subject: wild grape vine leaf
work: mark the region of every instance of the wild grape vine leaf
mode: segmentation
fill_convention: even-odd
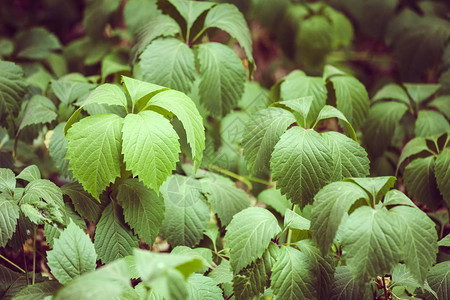
[[[16,202],[11,198],[9,194],[0,194],[0,246],[1,248],[5,247],[7,243],[11,238],[16,230],[17,222],[19,218],[19,207]]]
[[[137,110],[140,111],[142,110],[149,99],[158,93],[163,91],[168,90],[168,88],[154,84],[135,79],[126,76],[122,76],[122,80],[123,86],[125,90],[130,97],[133,107],[136,106]]]
[[[56,80],[51,80],[51,87],[56,96],[63,104],[68,105],[74,101],[87,94],[88,94],[91,89],[95,87],[95,85],[91,84],[84,80],[83,76],[80,81],[76,80],[71,80],[63,78]]]
[[[243,136],[243,151],[249,171],[253,174],[258,174],[269,170],[269,163],[271,155],[276,144],[282,135],[290,125],[296,122],[293,114],[283,109],[275,107],[270,107],[254,114],[251,119],[246,125]]]
[[[95,270],[97,256],[93,245],[88,235],[80,228],[72,222],[70,222],[66,229],[61,234],[59,238],[55,240],[53,250],[49,251],[47,255],[48,263],[52,273],[58,280],[60,283],[65,284],[69,283],[72,279],[85,273]]]
[[[157,39],[147,46],[141,55],[139,64],[141,75],[145,81],[151,82],[187,93],[190,92],[194,80],[195,70],[194,55],[192,50],[186,44],[175,38],[167,38],[163,39]]]
[[[123,119],[116,115],[112,114],[104,114],[87,117],[74,124],[67,132],[66,139],[68,141],[66,158],[69,159],[69,169],[73,171],[73,174],[88,192],[89,192],[97,199],[102,191],[120,175],[121,153],[121,144]]]
[[[297,204],[302,208],[310,202],[319,189],[329,183],[331,179],[333,164],[329,149],[324,139],[316,131],[309,129],[304,129],[298,126],[295,126],[283,134],[273,150],[272,157],[270,161],[273,174],[273,179],[277,181],[277,188],[281,188],[281,193],[286,195],[293,203]]]
[[[316,286],[317,278],[314,272],[314,265],[308,260],[306,255],[298,250],[289,246],[281,246],[278,258],[272,269],[271,282],[271,288],[278,299],[317,299],[317,293]]]
[[[127,180],[119,186],[117,198],[123,208],[124,218],[125,220],[139,237],[144,240],[147,244],[151,246],[155,240],[157,236],[164,217],[164,200],[153,191],[147,188],[137,179],[133,178]]]
[[[113,202],[111,202],[104,210],[95,230],[94,245],[97,253],[102,262],[106,264],[123,257],[133,254],[133,248],[138,248],[138,239],[133,234],[131,230],[125,223],[123,219],[123,211],[118,205]]]
[[[46,97],[39,95],[34,95],[27,104],[22,116],[19,126],[19,130],[21,130],[25,127],[30,125],[39,124],[49,123],[56,119],[57,115],[55,106],[51,100]]]
[[[153,111],[142,111],[137,114],[129,114],[125,117],[122,131],[123,135],[122,151],[127,170],[131,170],[134,176],[139,176],[139,180],[152,189],[159,193],[159,188],[176,167],[176,163],[179,159],[178,155],[180,148],[177,134],[168,120],[161,115]]]
[[[25,58],[35,60],[44,59],[50,55],[53,50],[61,49],[61,45],[56,36],[43,27],[35,27],[25,31],[23,31],[18,34],[16,38],[16,48],[17,56],[21,58]]]
[[[427,147],[426,139],[421,137],[417,137],[412,139],[403,147],[402,152],[398,160],[397,169],[398,170],[404,161],[409,157],[428,150],[428,145]]]
[[[225,238],[227,244],[230,248],[230,261],[234,274],[239,273],[242,269],[250,264],[258,258],[260,258],[268,247],[271,240],[275,235],[281,232],[281,230],[276,219],[268,210],[257,207],[250,207],[234,215],[233,219],[227,227],[227,231]]]
[[[200,66],[201,80],[199,85],[200,99],[201,104],[214,116],[223,116],[236,106],[244,91],[245,71],[243,66],[238,56],[227,46],[214,42],[199,44],[197,57]],[[221,5],[215,6],[220,7]]]
[[[8,115],[17,116],[21,105],[22,99],[26,92],[26,83],[23,77],[23,73],[22,68],[18,66],[11,62],[4,61],[0,61],[0,86],[1,84],[0,93],[0,122],[2,122]]]
[[[406,91],[400,85],[396,84],[388,84],[384,86],[378,91],[377,92],[372,99],[373,102],[379,101],[384,99],[398,101],[403,103],[409,107],[410,105],[411,107],[411,102],[409,97]]]
[[[447,204],[447,207],[450,208],[450,172],[449,168],[450,164],[450,148],[446,148],[436,157],[435,166],[435,175],[438,187],[440,192]]]

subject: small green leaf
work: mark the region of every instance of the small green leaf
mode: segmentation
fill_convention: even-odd
[[[102,80],[105,81],[108,76],[113,74],[130,73],[131,69],[128,63],[129,59],[128,58],[128,51],[120,51],[120,50],[108,54],[102,59],[101,68]]]
[[[311,222],[307,219],[299,215],[295,212],[289,209],[287,209],[285,213],[284,222],[284,226],[292,229],[303,230],[309,230]]]
[[[67,75],[68,78],[61,78],[57,80],[51,80],[51,86],[56,96],[63,104],[68,105],[74,101],[88,94],[91,89],[95,87],[95,85],[91,84],[84,80],[84,77],[80,78],[73,78],[73,80],[70,80],[70,74]],[[79,73],[71,73],[74,75]]]
[[[104,210],[100,219],[96,227],[95,234],[94,243],[97,254],[103,263],[109,263],[115,260],[133,254],[133,248],[138,248],[138,240],[124,222],[122,210],[118,205],[113,202],[110,203]]]
[[[268,247],[271,240],[274,236],[281,232],[281,230],[275,217],[267,210],[257,207],[250,207],[236,214],[230,223],[227,227],[227,231],[225,238],[227,245],[231,248],[230,255],[230,261],[234,274],[239,273],[242,269],[250,264],[258,258],[260,258]]]
[[[412,207],[416,207],[414,203],[403,193],[400,191],[394,189],[387,192],[383,200],[383,206],[402,205],[404,205]]]
[[[292,206],[292,203],[288,200],[287,199],[285,195],[282,195],[280,191],[275,189],[267,189],[259,193],[257,198],[258,202],[263,202],[271,207],[276,211],[282,215],[284,218],[286,210],[290,210]]]
[[[125,109],[127,106],[127,100],[123,91],[119,86],[112,84],[107,83],[99,86],[89,94],[88,98],[83,102],[83,105],[87,105],[93,103],[111,105],[116,105],[123,106]]]
[[[420,110],[415,124],[415,128],[414,132],[416,136],[427,137],[442,134],[450,130],[450,126],[449,123],[443,115],[435,111],[429,110]]]
[[[0,192],[8,193],[12,196],[14,192],[14,190],[16,186],[16,180],[14,172],[10,169],[2,168],[0,168]]]
[[[209,300],[223,300],[222,290],[219,287],[214,280],[208,277],[198,274],[193,274],[188,278],[187,291],[187,298],[185,299],[192,300],[202,299]]]
[[[83,188],[78,182],[74,182],[65,184],[61,188],[61,192],[65,195],[69,196],[76,211],[80,214],[83,219],[86,219],[90,222],[97,223],[101,215],[104,204],[100,202],[94,198],[86,191]]]
[[[95,270],[96,266],[96,260],[97,256],[95,251],[94,246],[89,237],[84,231],[72,222],[70,222],[66,229],[61,234],[59,238],[54,241],[54,248],[47,253],[48,264],[53,275],[57,278],[60,283],[65,284],[69,283],[72,279],[81,275],[82,274]]]
[[[428,105],[428,107],[434,107],[436,108],[448,118],[446,119],[450,119],[450,104],[449,106],[450,99],[450,95],[445,95],[437,97],[431,101]],[[446,72],[450,74],[450,72]]]
[[[447,234],[445,237],[440,240],[439,239],[438,246],[449,247],[450,247],[450,234]]]
[[[7,243],[11,238],[16,230],[17,222],[19,218],[19,207],[14,200],[9,198],[4,194],[0,194],[0,248],[5,247]]]
[[[55,106],[51,100],[46,97],[39,95],[34,95],[30,100],[27,105],[22,116],[19,127],[19,130],[22,130],[24,127],[35,124],[42,124],[49,123],[56,119],[57,115]]]
[[[330,299],[335,300],[357,300],[362,299],[364,292],[361,288],[359,284],[353,277],[348,267],[346,266],[338,266],[334,274],[334,282],[330,294]]]
[[[16,179],[22,179],[26,181],[31,182],[37,179],[41,179],[41,175],[39,169],[36,165],[31,165],[22,170],[20,174],[16,176]]]
[[[20,109],[20,105],[22,101],[22,99],[26,92],[26,83],[23,77],[23,72],[22,68],[15,64],[11,62],[4,61],[0,61],[0,123],[3,123],[4,120],[8,115],[17,116]]]
[[[157,236],[164,217],[164,200],[153,191],[147,188],[135,178],[127,180],[119,186],[117,198],[123,208],[125,222],[127,222],[137,235],[142,239],[150,246],[152,246]]]
[[[425,100],[438,91],[441,86],[440,84],[410,84],[406,83],[404,85],[408,93],[414,101],[418,104],[422,103]]]
[[[401,164],[408,158],[412,156],[428,150],[428,145],[427,147],[426,139],[421,137],[416,137],[408,142],[404,147],[400,156],[397,166],[397,171],[401,166]]]
[[[328,105],[325,105],[320,111],[318,115],[316,120],[316,124],[317,124],[321,121],[330,118],[336,118],[342,121],[346,124],[347,128],[350,133],[350,137],[354,140],[356,141],[356,135],[354,130],[352,126],[348,121],[346,117],[337,109],[332,106]]]
[[[390,83],[384,86],[379,90],[377,92],[373,98],[372,99],[373,103],[374,102],[387,99],[397,100],[405,104],[409,107],[411,106],[411,102],[408,95],[404,89],[399,85]]]
[[[229,261],[230,260],[223,259],[222,260],[219,265],[212,270],[208,275],[208,277],[210,277],[215,280],[217,284],[228,283],[232,281],[233,279],[233,273],[231,269],[231,265]]]
[[[50,143],[48,147],[49,154],[53,161],[56,167],[59,171],[61,176],[72,178],[72,173],[69,169],[69,160],[65,159],[67,151],[66,147],[68,142],[64,140],[65,136],[64,132],[64,128],[66,124],[64,121],[55,127],[52,134],[50,138]]]
[[[196,20],[203,12],[211,8],[215,4],[212,2],[196,2],[192,1],[174,0],[169,0],[170,3],[175,6],[175,7],[187,23],[187,30],[189,31]]]
[[[307,97],[305,97],[294,99],[285,100],[278,102],[274,103],[270,106],[274,107],[278,107],[283,108],[293,113],[297,120],[297,123],[307,129],[307,120],[313,99],[312,95]]]
[[[143,108],[150,98],[156,94],[163,91],[168,90],[168,88],[160,86],[155,84],[149,83],[131,78],[126,76],[122,76],[123,87],[130,97],[131,101],[132,101],[133,105],[137,107],[139,112]]]
[[[449,299],[450,295],[450,261],[446,261],[437,264],[433,266],[427,276],[427,281],[432,290],[436,292],[438,299]]]
[[[447,207],[450,208],[450,168],[449,170],[450,162],[450,148],[446,148],[436,157],[435,166],[435,175],[437,184],[440,192],[443,197],[445,202],[447,203]]]
[[[396,178],[392,176],[380,176],[382,177],[364,178],[347,178],[343,180],[346,181],[355,183],[365,190],[371,198],[375,200],[377,204],[382,198],[395,184]]]
[[[88,192],[98,199],[100,193],[104,191],[109,184],[115,181],[116,177],[120,176],[121,152],[121,144],[123,119],[113,114],[103,114],[87,117],[72,126],[67,132],[66,139],[68,141],[66,158],[69,159],[69,166],[73,174]]]
[[[43,27],[35,27],[25,31],[23,31],[18,34],[16,38],[16,49],[17,57],[37,60],[46,58],[52,51],[61,49],[61,45],[56,36]]]
[[[71,116],[67,121],[64,128],[64,135],[67,135],[68,130],[72,127],[73,124],[77,121],[79,116],[83,109],[83,107],[79,107]]]
[[[202,260],[203,266],[195,272],[202,274],[209,270],[212,266],[212,250],[207,248],[190,248],[186,246],[175,246],[171,252],[171,254],[181,255],[192,256],[198,258]]]
[[[23,300],[42,299],[53,296],[58,289],[62,287],[60,283],[54,280],[50,281],[39,282],[32,285],[29,285],[14,296],[14,300]]]

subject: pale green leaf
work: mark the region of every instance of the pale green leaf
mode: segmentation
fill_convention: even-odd
[[[346,263],[354,277],[357,281],[362,283],[367,282],[370,278],[382,275],[386,273],[390,273],[394,267],[402,257],[403,253],[403,246],[405,242],[402,236],[402,229],[400,220],[393,218],[391,214],[384,208],[380,209],[374,209],[366,205],[355,210],[346,221],[342,233],[342,246],[345,253]]]
[[[247,124],[243,136],[243,151],[249,170],[253,174],[259,174],[269,170],[269,161],[274,148],[282,135],[290,125],[296,122],[293,114],[283,109],[271,107],[264,110],[262,110],[252,115],[251,119]]]
[[[372,199],[375,199],[376,202],[379,202],[382,198],[395,184],[396,178],[392,176],[380,176],[382,177],[360,178],[347,178],[343,180],[355,183],[365,190]]]
[[[303,230],[309,230],[311,221],[299,215],[295,212],[289,209],[287,209],[285,213],[284,222],[284,226],[292,229]]]
[[[202,194],[202,187],[200,182],[192,178],[179,175],[175,175],[170,177],[161,187],[160,191],[163,195],[166,209],[163,223],[160,232],[163,237],[167,239],[172,246],[182,245],[189,246],[193,246],[199,243],[207,226],[209,219],[209,208]]]
[[[312,262],[308,260],[307,256],[298,250],[289,246],[281,246],[280,253],[272,269],[271,282],[271,288],[278,299],[317,299],[317,290],[316,286],[317,278],[314,272],[314,267]]]
[[[404,85],[409,95],[410,95],[414,102],[418,104],[422,103],[425,100],[438,91],[441,86],[440,84],[410,84],[406,83]]]
[[[258,194],[258,202],[263,202],[271,207],[276,211],[282,215],[284,218],[286,210],[290,210],[292,206],[292,203],[288,200],[287,199],[285,195],[282,195],[280,191],[276,189],[267,189],[262,191],[262,192]]]
[[[443,115],[438,112],[430,110],[420,110],[418,113],[417,119],[415,124],[415,128],[414,132],[416,136],[425,137],[442,134],[449,131],[450,127],[449,123]]]
[[[398,170],[403,162],[408,158],[412,156],[420,153],[423,151],[427,151],[428,147],[426,141],[426,139],[421,137],[416,137],[408,142],[404,147],[400,156],[399,161],[398,159],[397,170]]]
[[[139,112],[141,110],[151,97],[158,93],[169,89],[164,87],[154,84],[134,79],[126,76],[122,76],[123,87],[129,95],[133,105],[137,106]]]
[[[404,89],[399,85],[391,83],[384,86],[379,90],[377,92],[372,99],[373,103],[374,102],[387,99],[397,100],[405,104],[409,107],[411,106],[411,102],[408,95]]]
[[[358,300],[362,299],[363,293],[364,293],[359,284],[353,277],[348,267],[346,266],[340,266],[336,268],[334,276],[334,282],[330,294],[330,300]]]
[[[153,244],[157,236],[164,217],[164,200],[153,191],[147,188],[137,179],[133,178],[127,180],[119,186],[117,198],[123,209],[125,222],[127,222],[137,235],[142,239],[150,246]]]
[[[447,117],[447,119],[450,119],[450,95],[445,95],[437,97],[431,101],[428,105],[429,106],[437,108],[437,109]],[[448,70],[447,72],[450,74],[450,73]]]
[[[450,234],[447,234],[445,237],[440,240],[439,239],[438,246],[450,247]]]
[[[391,287],[399,286],[410,287],[420,287],[421,285],[419,284],[417,279],[413,277],[409,270],[407,268],[405,264],[400,264],[400,263],[393,269],[392,274],[392,282],[390,286]]]
[[[426,205],[432,209],[436,209],[439,203],[439,199],[441,199],[437,186],[435,172],[435,160],[433,156],[428,156],[430,157],[416,159],[406,166],[403,176],[404,183],[409,196]]]
[[[209,300],[223,300],[222,291],[217,285],[215,281],[208,277],[198,274],[193,274],[188,278],[187,289],[187,298],[185,299],[192,300],[202,299]]]
[[[127,100],[123,91],[120,87],[114,84],[105,83],[99,86],[88,95],[87,99],[83,103],[83,105],[86,105],[94,103],[100,104],[113,105],[117,105],[122,106],[126,108],[127,106]]]
[[[17,57],[21,58],[34,59],[43,59],[50,55],[52,51],[56,50],[61,49],[61,45],[56,36],[43,27],[35,27],[25,31],[21,31],[16,37],[16,44],[15,42]]]
[[[70,78],[65,79],[61,78],[57,80],[51,80],[51,86],[56,96],[63,104],[67,105],[89,93],[90,90],[96,86],[86,82],[75,80],[69,80]],[[76,72],[71,74],[77,74]]]
[[[446,261],[437,264],[431,269],[427,276],[427,281],[430,287],[435,291],[437,295],[439,300],[450,299],[450,261]],[[430,298],[433,299],[435,298]]]
[[[10,169],[2,168],[0,168],[0,192],[9,193],[12,197],[15,188],[16,186],[16,180],[14,172]]]
[[[101,215],[102,210],[104,206],[105,201],[101,202],[98,201],[94,198],[86,191],[83,188],[78,182],[74,182],[66,184],[61,187],[61,192],[69,197],[73,204],[76,211],[80,214],[83,219],[87,219],[90,223],[91,222],[97,223]]]
[[[81,275],[82,274],[95,270],[96,266],[96,260],[97,256],[95,251],[94,246],[89,237],[84,231],[72,222],[70,222],[66,229],[61,234],[59,238],[54,240],[54,245],[53,249],[47,253],[48,264],[50,268],[51,272],[60,283],[65,284],[69,283],[72,279]]]
[[[197,2],[193,1],[175,0],[169,0],[170,3],[175,6],[175,7],[187,23],[187,30],[189,31],[197,18],[205,11],[211,8],[215,3],[211,2]]]
[[[171,254],[183,255],[195,257],[201,260],[203,264],[201,268],[199,268],[196,272],[202,274],[209,270],[212,266],[212,250],[207,248],[190,248],[186,246],[177,246],[172,249]]]
[[[243,135],[247,122],[252,118],[247,112],[241,111],[233,111],[228,114],[221,120],[220,125],[220,136],[222,145],[233,147],[235,145],[240,145],[243,140]]]
[[[331,153],[332,159],[334,163],[332,179],[335,182],[347,177],[364,177],[369,175],[369,159],[367,158],[367,154],[364,148],[357,142],[340,133],[331,131],[322,133],[322,137],[327,141]]]
[[[421,284],[423,283],[426,278],[428,272],[436,260],[436,253],[438,252],[437,239],[437,233],[435,227],[435,223],[423,212],[415,207],[401,206],[397,206],[389,210],[390,214],[394,214],[398,220],[402,221],[402,235],[404,240],[403,249],[403,257],[404,263],[415,279]]]
[[[129,228],[124,222],[122,210],[118,205],[113,202],[105,208],[99,221],[96,226],[94,243],[97,254],[103,263],[109,263],[117,259],[133,254],[133,248],[138,248],[138,239],[133,234]]]
[[[52,280],[54,281],[47,281],[36,283],[32,285],[29,285],[14,296],[14,300],[26,300],[43,299],[46,297],[54,295],[57,290],[62,286],[58,281]]]
[[[383,200],[383,206],[402,205],[410,206],[412,207],[416,207],[415,205],[405,194],[398,190],[393,189],[389,191],[388,191],[385,196]]]
[[[72,173],[69,169],[69,160],[66,160],[65,158],[67,151],[66,147],[68,142],[64,140],[65,136],[64,132],[64,128],[66,124],[64,121],[55,127],[52,133],[50,139],[50,143],[48,147],[48,151],[56,167],[59,171],[61,176],[72,178]]]
[[[205,130],[203,126],[203,120],[194,103],[189,97],[182,93],[174,90],[167,91],[164,91],[152,97],[146,105],[151,109],[154,107],[164,109],[176,115],[176,116],[181,122],[186,133],[187,142],[189,143],[191,150],[195,168],[200,165],[205,147]]]
[[[214,279],[217,284],[230,283],[233,279],[233,273],[231,269],[231,265],[229,261],[230,260],[222,259],[219,265],[213,269],[209,274],[208,272],[208,277]]]
[[[238,106],[246,112],[250,114],[254,113],[258,111],[267,107],[269,99],[268,91],[264,88],[259,85],[259,83],[252,81],[247,81],[245,84],[244,93],[239,101]]]
[[[311,96],[294,99],[285,100],[271,104],[272,107],[278,107],[283,108],[293,113],[297,120],[297,123],[305,128],[308,126],[307,121],[307,117],[309,113],[313,99],[314,98]]]
[[[37,179],[41,179],[41,175],[39,169],[36,165],[30,165],[22,170],[20,174],[15,177],[18,179],[22,179],[26,181],[31,182]]]
[[[231,37],[236,38],[240,45],[244,50],[246,54],[248,60],[251,66],[254,64],[252,53],[252,42],[250,32],[247,25],[245,20],[242,14],[235,5],[229,4],[219,4],[212,8],[208,13],[205,20],[204,26],[208,28],[212,27],[216,27],[227,32]],[[252,73],[253,67],[248,67],[250,70],[250,74]]]
[[[124,73],[128,74],[131,70],[128,61],[128,49],[124,51],[117,51],[107,54],[102,60],[101,69],[102,79],[104,82],[109,75],[116,74]]]
[[[131,170],[134,176],[139,176],[139,180],[143,182],[146,186],[151,188],[158,193],[161,185],[172,173],[176,166],[176,163],[179,159],[180,148],[177,134],[168,120],[161,115],[153,111],[142,111],[138,114],[128,114],[125,118],[123,128],[123,140],[122,151],[127,170]]]
[[[157,16],[161,15],[161,11],[158,10],[156,0],[131,0],[126,2],[123,14],[124,20],[128,30],[135,35],[147,22],[152,20]]]
[[[357,200],[362,199],[367,199],[368,196],[364,190],[350,182],[333,182],[319,191],[314,198],[313,207],[311,217],[311,230],[323,254],[327,253],[335,237],[344,215]]]
[[[23,73],[22,68],[18,66],[11,62],[4,61],[0,61],[0,123],[9,115],[17,116],[20,109],[20,105],[22,101],[22,99],[26,92],[26,83],[23,77]]]
[[[30,100],[27,105],[24,111],[20,122],[19,129],[20,130],[27,126],[35,124],[42,124],[49,123],[56,119],[57,115],[55,106],[51,100],[46,97],[39,95],[34,95]]]
[[[1,248],[5,247],[8,241],[13,235],[16,229],[17,222],[19,218],[19,207],[13,199],[9,199],[4,194],[0,194],[0,246]]]
[[[250,264],[258,258],[260,258],[268,247],[271,240],[274,236],[278,234],[281,230],[276,219],[268,210],[257,207],[250,207],[236,214],[230,223],[227,227],[227,231],[225,238],[228,247],[231,249],[230,254],[230,261],[234,274],[239,273],[242,269]]]
[[[348,121],[346,117],[337,109],[332,106],[328,105],[325,105],[320,111],[318,116],[317,117],[316,124],[317,124],[321,121],[330,118],[336,118],[344,122],[344,123],[347,127],[347,129],[350,133],[350,137],[354,140],[356,140],[356,135],[354,130],[352,126]]]
[[[83,109],[83,107],[79,107],[70,117],[67,121],[64,127],[64,135],[66,135],[68,130],[70,129],[75,122],[77,122],[78,118],[81,113]]]
[[[109,184],[115,181],[116,177],[120,176],[121,154],[121,143],[123,119],[116,115],[112,114],[103,114],[101,115],[89,116],[74,124],[67,132],[66,139],[68,141],[66,158],[69,159],[69,167],[73,172],[73,174],[88,192],[98,199],[100,193],[104,191]]]
[[[449,169],[450,163],[450,148],[446,148],[436,157],[435,166],[435,175],[437,184],[440,192],[443,197],[445,202],[450,209],[450,167]]]
[[[307,204],[311,202],[313,197],[319,189],[329,183],[331,179],[333,163],[329,148],[325,140],[316,131],[309,129],[308,130],[295,126],[286,132],[280,139],[276,145],[272,154],[271,163],[271,169],[273,173],[273,180],[277,181],[277,188],[281,188],[281,193],[286,194],[288,199],[302,208]]]
[[[186,44],[179,40],[174,38],[156,39],[148,46],[146,48],[141,55],[139,64],[142,74],[142,78],[146,81],[181,91],[181,92],[188,93],[191,89],[194,80],[195,70],[194,55],[191,49]]]
[[[213,210],[218,216],[221,221],[222,226],[227,226],[235,214],[250,206],[250,201],[246,192],[242,189],[236,187],[233,181],[232,181],[227,178],[219,178],[215,179],[209,178],[201,179],[203,187],[203,191]]]
[[[83,26],[85,29],[87,35],[93,39],[97,40],[103,37],[105,26],[109,23],[111,18],[114,13],[119,8],[120,2],[119,0],[87,0],[84,8],[83,17]]]

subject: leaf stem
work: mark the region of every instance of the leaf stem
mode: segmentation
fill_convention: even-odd
[[[37,227],[34,228],[33,243],[33,266],[32,281],[32,285],[36,284],[35,283],[36,267],[36,243]]]
[[[22,246],[22,250],[25,270],[27,285],[29,285],[29,280],[27,264],[24,246],[24,242],[22,236],[20,227],[20,223],[18,226],[18,232],[20,240]]]
[[[252,189],[252,185],[250,181],[246,178],[243,176],[237,174],[225,169],[219,167],[215,165],[211,165],[210,164],[209,169],[215,170],[221,173],[238,180],[244,183],[247,187],[250,192]]]
[[[26,273],[24,269],[23,269],[13,262],[11,261],[7,258],[0,254],[0,258],[1,258],[13,266],[19,270],[23,273]]]
[[[266,180],[260,179],[261,178],[257,178],[250,176],[245,176],[245,178],[246,178],[250,181],[256,182],[259,183],[270,186],[272,183]]]
[[[207,29],[205,26],[193,39],[191,43],[192,44],[194,44],[196,41]]]

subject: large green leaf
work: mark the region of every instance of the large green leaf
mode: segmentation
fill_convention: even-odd
[[[450,208],[450,167],[449,169],[450,163],[450,148],[445,148],[437,157],[435,163],[435,174],[436,180],[439,190],[445,201],[447,203],[447,207]]]
[[[19,218],[19,207],[16,203],[9,195],[5,194],[0,194],[0,248],[5,247],[8,241],[13,235],[16,229],[17,222]]]
[[[191,300],[203,299],[208,300],[223,300],[222,291],[217,285],[215,281],[208,277],[198,274],[193,274],[188,278],[187,291],[188,295],[186,299]]]
[[[175,6],[175,7],[187,23],[187,30],[189,31],[197,18],[205,11],[211,8],[215,3],[211,2],[197,2],[193,1],[173,0],[169,0],[170,3]]]
[[[281,230],[276,219],[268,210],[257,207],[250,207],[236,214],[230,223],[227,227],[227,232],[224,239],[227,241],[227,247],[230,247],[230,261],[234,274],[239,273],[242,269],[250,264],[258,258],[260,258],[268,247],[272,238],[281,231]]]
[[[361,289],[359,284],[353,277],[348,267],[346,266],[338,266],[335,271],[334,276],[334,282],[330,294],[330,299],[335,300],[357,300],[362,299],[363,293],[362,289]]]
[[[157,236],[164,217],[164,200],[153,191],[147,188],[141,183],[136,178],[127,180],[119,186],[117,198],[123,207],[124,219],[130,226],[138,236],[151,246],[155,240]]]
[[[439,300],[450,299],[450,261],[446,261],[437,264],[431,269],[427,276],[427,281],[430,287],[435,291],[437,295]],[[426,299],[435,299],[430,295],[431,297]]]
[[[205,147],[205,130],[203,126],[203,120],[196,107],[194,102],[189,97],[182,93],[174,90],[170,90],[159,93],[150,99],[150,100],[146,105],[150,107],[150,109],[155,108],[161,108],[175,114],[176,116],[182,123],[186,133],[186,137],[191,149],[192,155],[194,162],[194,167],[198,167],[200,165]]]
[[[161,115],[153,111],[142,111],[138,114],[128,114],[125,118],[123,128],[123,140],[122,151],[127,169],[132,171],[134,176],[139,176],[139,180],[143,182],[146,186],[151,188],[158,193],[161,185],[176,167],[176,163],[179,159],[178,155],[180,148],[177,134],[168,120]]]
[[[438,112],[430,110],[420,110],[418,113],[417,119],[415,124],[415,128],[414,132],[416,136],[425,137],[442,134],[449,131],[450,127],[449,123],[443,115]]]
[[[227,46],[214,42],[199,44],[197,57],[200,66],[201,80],[199,85],[200,101],[205,108],[214,116],[223,116],[236,106],[244,91],[245,71],[243,66],[238,56]],[[214,8],[220,7],[220,4]]]
[[[191,49],[186,44],[175,38],[155,39],[143,52],[140,57],[140,61],[139,66],[141,70],[143,79],[146,81],[154,83],[181,91],[187,94],[191,89],[195,76],[195,70],[194,55]]]
[[[248,195],[244,190],[237,188],[233,181],[232,181],[227,178],[218,177],[216,178],[206,178],[201,180],[203,187],[203,192],[210,203],[211,203],[212,209],[218,216],[221,222],[222,226],[227,226],[234,215],[244,209],[248,208],[250,205],[250,201]]]
[[[398,161],[397,167],[397,171],[399,169],[401,165],[405,160],[411,156],[421,153],[423,151],[427,151],[428,149],[427,143],[425,138],[420,137],[416,137],[408,142],[404,147],[402,150],[402,152]]]
[[[0,192],[7,193],[12,196],[13,196],[14,191],[16,186],[16,180],[14,172],[10,169],[2,168],[0,168]]]
[[[312,214],[311,215],[311,230],[318,243],[320,249],[324,254],[328,253],[329,248],[331,245],[344,215],[357,200],[362,199],[367,199],[368,195],[361,188],[354,184],[349,182],[333,182],[319,191],[314,198]]]
[[[121,143],[123,119],[116,115],[112,114],[102,114],[100,115],[90,116],[73,125],[67,132],[66,139],[68,141],[66,158],[69,159],[69,167],[73,172],[74,177],[82,184],[85,189],[98,199],[100,193],[111,183],[115,181],[116,177],[120,176],[121,154]]]
[[[332,181],[339,181],[346,177],[364,177],[369,174],[369,159],[367,158],[367,154],[364,148],[357,142],[340,133],[331,131],[322,133],[322,137],[324,137],[328,144],[334,164],[332,179]]]
[[[252,73],[254,62],[252,54],[252,42],[250,32],[248,28],[245,20],[242,14],[235,5],[229,4],[219,4],[211,9],[208,13],[205,20],[204,26],[208,28],[212,27],[216,27],[227,32],[231,36],[236,39],[244,50],[248,59],[250,64],[249,68],[250,70],[250,74]]]
[[[191,177],[187,177],[179,175],[172,176],[162,185],[160,190],[163,195],[166,209],[163,223],[161,227],[161,235],[173,246],[182,245],[189,246],[193,246],[199,243],[207,226],[209,219],[209,208],[202,194],[202,190],[201,183]]]
[[[97,257],[94,246],[89,237],[84,231],[72,222],[70,222],[66,229],[61,234],[59,238],[54,240],[54,245],[53,249],[47,253],[48,264],[53,275],[57,278],[60,283],[65,284],[69,283],[74,278],[88,272],[95,270]]]
[[[14,300],[26,300],[39,299],[43,299],[47,297],[51,297],[62,285],[57,281],[53,280],[54,281],[47,281],[36,283],[32,285],[29,285],[14,296]]]
[[[269,170],[269,161],[274,148],[276,144],[289,125],[293,124],[296,121],[292,113],[280,108],[272,107],[256,112],[247,124],[243,136],[243,151],[250,173],[257,174],[263,173]]]
[[[430,157],[416,159],[406,166],[404,173],[403,179],[409,196],[426,205],[432,209],[436,209],[439,203],[440,196],[436,181],[435,172],[435,160],[433,156],[428,156]]]
[[[49,56],[52,51],[60,49],[61,45],[58,40],[56,36],[43,27],[35,27],[25,31],[23,31],[18,34],[16,38],[16,49],[17,57],[21,58],[34,59],[43,59]]]
[[[18,66],[11,62],[4,61],[0,61],[0,122],[3,122],[4,118],[9,115],[16,116],[18,114],[22,100],[22,99],[26,92],[26,83],[23,77],[23,73],[22,68]]]
[[[94,243],[97,254],[103,263],[109,263],[115,260],[133,254],[133,248],[138,248],[138,239],[133,234],[131,230],[125,223],[123,219],[123,213],[121,208],[112,201],[104,210],[100,219],[96,227],[95,234]]]
[[[296,126],[286,132],[280,139],[276,145],[272,154],[271,163],[271,169],[273,173],[273,179],[277,181],[277,188],[281,188],[282,194],[286,194],[288,199],[302,208],[307,204],[311,202],[313,197],[320,188],[330,182],[333,168],[333,161],[330,154],[330,150],[325,141],[318,133],[310,129],[306,130],[300,127]]]
[[[24,127],[35,124],[40,124],[49,123],[56,119],[57,115],[55,106],[51,100],[46,97],[39,95],[34,95],[27,104],[22,116],[19,126],[19,130],[22,130]]]
[[[395,265],[402,258],[404,241],[402,234],[402,228],[400,220],[394,218],[385,208],[375,209],[367,206],[363,206],[354,211],[346,221],[342,233],[342,246],[345,253],[345,258],[348,266],[354,277],[358,282],[363,283],[374,277],[388,273],[390,273]]]
[[[308,260],[307,256],[298,250],[289,246],[281,246],[280,253],[272,269],[271,282],[271,288],[278,299],[317,299],[317,278],[314,272],[314,267],[312,262]]]
[[[90,223],[91,222],[97,223],[101,215],[102,210],[104,206],[105,201],[99,202],[88,193],[83,188],[80,184],[76,182],[72,182],[64,185],[61,188],[61,192],[69,197],[75,209],[80,215],[83,219],[87,219]]]
[[[417,281],[422,284],[426,278],[428,272],[436,260],[436,253],[438,252],[437,239],[437,233],[435,227],[435,223],[423,212],[415,207],[401,206],[397,206],[389,210],[390,214],[395,214],[396,218],[402,222],[402,234],[404,242],[403,247],[403,257],[404,263],[410,272]]]

